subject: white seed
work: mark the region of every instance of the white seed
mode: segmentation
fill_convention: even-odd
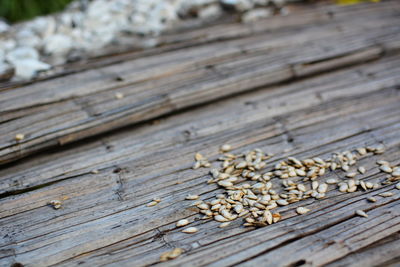
[[[263,214],[263,220],[267,222],[268,224],[272,224],[273,222],[273,217],[272,213],[268,210],[265,210]]]
[[[370,202],[376,202],[377,201],[376,198],[372,197],[370,197],[366,199]]]
[[[348,173],[347,172],[346,177],[350,178],[354,178],[357,174],[356,172],[350,172],[352,173]]]
[[[374,187],[373,183],[369,182],[366,182],[365,184],[368,189],[372,189]]]
[[[231,145],[227,144],[225,144],[221,146],[220,150],[223,152],[227,152],[231,150],[232,149]]]
[[[336,184],[337,182],[337,180],[333,178],[329,178],[331,179],[327,179],[326,182],[328,184]]]
[[[248,163],[245,161],[243,161],[239,163],[234,167],[237,169],[242,169],[246,167]]]
[[[380,193],[379,196],[385,197],[389,197],[393,196],[393,193],[391,192],[383,192],[385,193]]]
[[[48,203],[55,209],[60,209],[62,204],[61,201],[57,200],[52,200]]]
[[[193,167],[193,169],[197,169],[201,167],[201,163],[198,161],[196,161],[193,165],[192,169]]]
[[[346,191],[350,193],[352,192],[355,192],[357,190],[357,186],[353,185],[355,186],[348,187],[350,188]]]
[[[209,208],[209,206],[205,203],[201,203],[197,205],[198,208],[204,210],[208,210]]]
[[[318,192],[321,193],[325,193],[327,191],[328,187],[328,185],[324,183],[323,183],[319,185],[318,188]]]
[[[224,181],[219,181],[218,184],[223,187],[229,187],[233,186],[233,183],[228,181],[222,180]]]
[[[367,150],[365,148],[361,147],[359,148],[357,148],[357,152],[361,155],[363,155],[367,154]]]
[[[390,174],[394,177],[400,177],[400,169],[399,168],[395,168],[397,169]]]
[[[91,173],[94,174],[98,174],[99,172],[99,171],[95,169],[96,170],[92,170]]]
[[[188,194],[190,195],[187,195],[185,199],[188,200],[195,200],[199,198],[199,196],[198,195],[194,195]]]
[[[385,165],[389,166],[390,165],[388,161],[382,160],[378,160],[377,163],[379,165]]]
[[[297,213],[300,214],[304,214],[310,211],[310,209],[303,207],[298,207],[296,210]]]
[[[224,228],[230,225],[232,223],[230,222],[223,222],[225,223],[221,223],[219,226],[219,228]]]
[[[360,210],[356,210],[355,214],[356,212],[356,215],[367,218],[368,216],[364,211]]]
[[[278,199],[276,202],[277,204],[281,206],[285,206],[289,204],[286,200],[282,199]]]
[[[393,172],[392,171],[392,168],[387,165],[381,165],[379,169],[384,172],[389,173]]]
[[[305,192],[306,191],[306,187],[302,184],[298,184],[297,187],[298,190],[302,192]]]
[[[342,184],[341,186],[340,184],[339,191],[342,192],[347,192],[348,189],[348,187],[349,189],[348,184]]]
[[[178,227],[180,227],[188,225],[190,223],[189,220],[185,219],[182,219],[180,220],[176,223],[177,228]]]
[[[362,166],[361,165],[358,169],[358,171],[362,174],[364,174],[366,171],[366,169]]]
[[[194,233],[198,232],[198,229],[195,227],[189,227],[181,231],[184,233]]]
[[[396,187],[396,189],[400,190],[400,182],[398,183],[397,183],[395,187]]]
[[[161,199],[159,198],[153,198],[153,202],[154,201],[158,203],[162,202],[161,201]]]
[[[24,139],[25,137],[25,135],[20,133],[15,135],[15,139],[16,141],[20,141]]]
[[[215,217],[214,215],[214,220],[215,220],[219,222],[227,222],[230,220],[221,215],[216,215]]]
[[[159,203],[155,201],[153,201],[149,203],[148,202],[147,207],[151,207],[156,205]]]
[[[124,94],[119,92],[117,92],[116,94],[115,92],[115,96],[117,99],[121,99],[124,98]]]
[[[312,184],[312,189],[315,190],[318,188],[319,184],[317,181],[313,181]]]
[[[177,257],[183,253],[183,249],[179,248],[176,248],[171,251],[164,252],[160,257],[160,261],[163,262],[173,259],[177,258]]]

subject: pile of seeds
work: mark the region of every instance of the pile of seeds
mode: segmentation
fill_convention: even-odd
[[[369,154],[384,154],[384,147],[362,147],[355,150],[332,154],[330,158],[324,160],[318,157],[303,159],[298,159],[294,157],[290,157],[277,163],[271,170],[266,170],[267,162],[273,155],[264,152],[258,148],[248,152],[240,154],[229,153],[231,145],[223,145],[220,150],[223,155],[218,160],[222,162],[220,168],[211,168],[210,173],[212,178],[208,180],[209,184],[215,183],[225,191],[221,194],[217,194],[213,199],[206,201],[198,200],[194,204],[205,219],[213,219],[221,223],[220,227],[226,227],[232,221],[238,218],[244,218],[244,226],[264,226],[280,221],[281,215],[277,212],[272,212],[276,208],[310,198],[319,199],[325,198],[328,187],[334,187],[344,193],[350,193],[359,190],[367,191],[381,187],[378,183],[366,182],[355,178],[360,174],[367,173],[363,166],[355,167],[358,159]],[[391,183],[400,179],[400,167],[392,166],[386,161],[378,161],[379,169],[383,172],[390,174],[384,184]],[[342,169],[346,174],[343,181],[331,178],[321,182],[319,178],[329,171]],[[208,160],[200,154],[196,153],[193,169],[212,166]],[[303,207],[297,207],[296,211],[299,215],[307,213],[310,209]],[[186,226],[190,221],[182,220],[177,223],[178,227]],[[194,233],[198,230],[191,227],[181,231],[187,233]],[[366,212],[357,209],[354,214],[366,217]],[[188,195],[186,200],[194,200],[199,197],[195,195]],[[393,193],[387,192],[379,195],[383,197],[391,197]],[[371,197],[367,200],[375,203],[376,199]],[[400,182],[395,187],[400,189]]]

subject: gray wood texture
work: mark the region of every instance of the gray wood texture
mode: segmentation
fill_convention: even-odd
[[[185,197],[189,192],[199,194],[202,199],[209,199],[222,190],[205,182],[209,179],[208,169],[191,169],[194,153],[201,152],[217,165],[218,149],[221,144],[230,143],[236,153],[257,147],[277,155],[269,160],[267,169],[288,155],[300,158],[318,156],[324,158],[335,152],[363,146],[383,144],[387,151],[382,155],[367,155],[358,162],[368,170],[358,177],[365,181],[382,182],[387,175],[379,171],[376,160],[384,159],[395,165],[400,165],[400,2],[386,1],[381,4],[366,4],[347,7],[325,6],[293,14],[286,18],[275,18],[249,25],[230,23],[213,26],[206,37],[193,44],[205,29],[194,30],[188,37],[177,34],[165,35],[177,42],[188,43],[187,47],[117,62],[117,55],[101,66],[15,88],[6,88],[0,91],[1,119],[0,137],[2,166],[0,172],[0,265],[5,267],[18,262],[27,266],[321,266],[396,266],[400,261],[400,190],[395,189],[393,184],[365,192],[341,193],[331,187],[324,200],[309,199],[277,209],[284,218],[278,223],[262,228],[244,228],[240,219],[222,230],[215,221],[200,220],[197,211]],[[200,231],[188,236],[175,227],[176,221],[188,217]],[[160,264],[159,255],[175,247],[183,248],[185,252],[177,259]],[[63,201],[63,208],[54,211],[47,203],[55,198]],[[327,174],[320,179],[343,178],[345,173],[338,170]],[[27,139],[17,145],[11,139],[20,131],[27,135]],[[299,217],[294,210],[302,204],[313,210]],[[356,209],[366,210],[370,217],[364,218],[353,215]],[[145,207],[155,197],[162,198],[162,202],[153,207]],[[394,196],[385,198],[376,195],[383,192],[392,192]],[[125,94],[125,98],[117,100],[113,94],[118,91]],[[377,196],[376,204],[365,201],[368,196]],[[215,38],[225,29],[226,39]]]

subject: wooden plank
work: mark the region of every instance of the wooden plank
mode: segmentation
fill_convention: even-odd
[[[333,30],[332,25],[324,25],[317,29],[307,28],[296,34],[290,32],[285,35],[280,34],[278,41],[269,41],[270,35],[252,36],[241,39],[190,48],[151,57],[146,57],[121,64],[88,71],[58,79],[6,91],[0,94],[0,105],[6,106],[0,114],[3,126],[0,135],[0,161],[6,163],[52,146],[65,144],[128,125],[151,119],[175,111],[238,93],[289,80],[378,58],[384,53],[395,51],[400,45],[398,38],[398,27],[392,26],[399,20],[394,8],[381,13],[362,25],[355,23],[353,28],[345,25],[352,21],[353,16],[341,22],[345,30],[339,31]],[[58,102],[73,107],[69,113],[55,117]],[[24,131],[26,138],[18,144],[13,138],[19,131]],[[118,90],[127,96],[121,100],[115,99],[115,94]],[[48,125],[41,122],[33,123],[37,118],[47,116]],[[114,81],[116,77],[120,77],[123,81]],[[274,51],[271,55],[265,51]],[[383,14],[388,16],[382,20]],[[283,41],[288,44],[282,46]],[[59,125],[58,121],[65,122]]]
[[[197,214],[184,199],[188,192],[198,192],[205,200],[219,191],[215,186],[205,184],[208,170],[200,169],[195,171],[190,168],[194,152],[200,151],[214,161],[219,144],[229,141],[238,152],[258,146],[279,155],[268,163],[272,165],[283,156],[294,155],[300,158],[317,155],[324,157],[334,151],[383,142],[388,150],[382,157],[396,164],[400,164],[399,143],[400,123],[398,66],[399,57],[386,57],[373,63],[358,66],[285,85],[265,88],[251,93],[227,99],[165,118],[158,122],[148,123],[77,146],[32,158],[0,171],[4,193],[1,199],[1,249],[5,254],[4,262],[10,263],[15,261],[33,265],[76,265],[80,263],[88,265],[112,264],[127,265],[137,262],[139,266],[157,263],[161,253],[175,246],[183,247],[187,251],[183,257],[167,263],[170,265],[190,265],[213,264],[221,266],[243,263],[248,259],[261,260],[265,252],[278,255],[293,248],[297,241],[313,242],[320,235],[338,241],[351,237],[349,245],[362,248],[376,241],[377,235],[360,242],[352,236],[352,231],[345,231],[336,239],[328,235],[334,229],[353,226],[363,218],[354,217],[354,210],[366,206],[365,197],[389,190],[396,194],[390,198],[381,198],[376,204],[367,204],[371,215],[362,229],[372,229],[385,218],[396,224],[399,215],[392,210],[398,208],[399,191],[393,191],[393,186],[386,186],[373,191],[350,194],[340,194],[335,190],[329,191],[327,199],[320,201],[307,200],[306,204],[311,205],[313,212],[304,218],[293,214],[296,205],[279,209],[285,217],[281,223],[255,230],[239,227],[239,221],[229,228],[220,230],[215,222],[195,221],[201,231],[196,235],[187,236],[174,227],[176,220],[187,217],[194,218]],[[360,162],[369,170],[362,179],[374,181],[384,178],[375,165],[376,157],[368,156]],[[50,199],[68,196],[63,209],[56,211],[45,205]],[[143,206],[154,197],[161,197],[163,202],[152,208]],[[378,238],[383,238],[398,230],[398,224],[389,226]],[[339,246],[340,250],[331,257],[340,258],[351,252]],[[296,253],[286,263],[301,261]],[[93,168],[101,170],[99,174],[89,174]],[[327,178],[344,174],[328,173]],[[327,251],[337,249],[334,242]]]

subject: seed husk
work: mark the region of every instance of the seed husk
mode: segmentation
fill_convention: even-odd
[[[118,99],[120,99],[124,98],[124,94],[120,92],[116,92],[118,93],[115,93],[115,97]]]
[[[369,197],[366,199],[370,202],[376,202],[377,201],[375,197]]]
[[[296,210],[297,213],[300,214],[304,214],[310,211],[310,209],[303,207],[298,207]]]
[[[277,204],[281,206],[285,206],[289,204],[286,200],[282,199],[278,199],[276,202]]]
[[[367,218],[369,216],[362,210],[357,210],[355,211],[356,215]]]
[[[333,178],[329,178],[331,179],[327,179],[326,182],[328,184],[336,184],[337,182],[337,180]]]
[[[25,137],[25,135],[20,133],[19,133],[15,135],[15,140],[18,141],[22,141]]]
[[[199,196],[198,195],[194,195],[188,194],[190,195],[187,195],[185,199],[188,200],[195,200],[199,198]]]
[[[160,202],[154,201],[152,201],[145,206],[150,207],[151,207],[156,205]]]
[[[194,227],[189,227],[181,231],[184,233],[188,233],[189,234],[198,232],[198,228]]]
[[[387,173],[391,173],[392,172],[392,168],[390,166],[386,165],[381,165],[379,169],[383,172]]]
[[[183,249],[181,248],[174,248],[173,250],[165,252],[160,256],[160,261],[163,262],[174,259],[181,255],[183,253]]]
[[[346,177],[350,178],[354,178],[357,174],[356,172],[350,172],[352,173],[348,173],[347,172]]]
[[[231,145],[227,144],[223,144],[225,145],[222,145],[220,149],[222,153],[223,152],[227,152],[231,150],[232,149]]]
[[[62,202],[59,200],[52,200],[48,203],[55,209],[60,209],[62,205]]]
[[[190,223],[189,220],[185,219],[182,219],[180,220],[176,223],[177,228],[178,227],[180,227],[188,225]]]
[[[386,192],[378,194],[380,196],[385,197],[389,197],[393,196],[393,193],[391,192]]]
[[[219,226],[219,228],[224,228],[230,225],[232,223],[230,222],[223,222],[225,223],[221,223]]]
[[[364,174],[366,171],[365,167],[361,166],[358,168],[358,171],[362,174]]]

